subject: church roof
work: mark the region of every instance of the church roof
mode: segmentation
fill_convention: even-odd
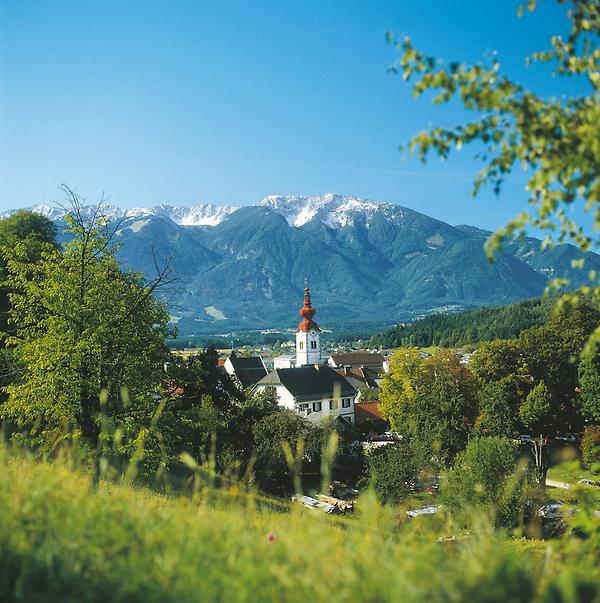
[[[356,395],[356,389],[343,377],[327,366],[322,365],[317,368],[313,366],[306,366],[294,368],[276,369],[259,381],[257,385],[283,385],[297,400],[308,399],[316,399],[338,397],[352,397]]]

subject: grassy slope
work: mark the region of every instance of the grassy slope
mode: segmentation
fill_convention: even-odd
[[[353,521],[333,522],[329,517],[301,509],[286,513],[257,508],[252,499],[231,495],[217,503],[163,497],[143,490],[104,484],[95,493],[90,490],[88,477],[66,468],[7,455],[0,449],[0,601],[78,601],[170,602],[217,601],[527,601],[557,580],[572,585],[561,554],[545,555],[546,544],[508,543],[481,526],[482,538],[473,538],[458,546],[440,545],[425,518],[399,526],[393,511],[362,501],[369,511]],[[587,552],[563,557],[577,563],[579,573],[594,565]],[[266,538],[271,532],[276,537],[272,543]]]
[[[574,485],[581,479],[588,479],[596,481],[600,480],[600,476],[594,473],[593,471],[585,469],[581,464],[579,460],[574,460],[561,463],[552,467],[548,471],[548,479],[560,481]]]

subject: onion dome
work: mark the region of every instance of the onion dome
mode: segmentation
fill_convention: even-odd
[[[311,306],[310,294],[310,290],[308,286],[306,286],[304,292],[304,306],[299,311],[299,315],[304,319],[299,324],[297,330],[307,332],[311,330],[320,331],[318,325],[312,320],[317,311]]]

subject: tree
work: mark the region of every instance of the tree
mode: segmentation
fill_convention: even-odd
[[[547,231],[546,246],[571,240],[584,252],[592,248],[592,240],[586,230],[575,223],[569,210],[575,203],[590,214],[597,229],[600,225],[600,146],[598,140],[600,73],[600,54],[598,40],[600,29],[600,7],[597,0],[576,0],[569,9],[570,31],[568,37],[553,36],[549,50],[534,54],[529,61],[554,64],[553,75],[560,77],[578,77],[587,83],[587,93],[567,98],[543,98],[502,74],[499,63],[495,58],[485,64],[469,65],[456,62],[445,64],[416,50],[408,36],[395,44],[401,55],[392,71],[401,72],[404,80],[414,80],[413,93],[418,96],[430,91],[437,93],[433,102],[444,103],[457,98],[466,110],[477,114],[472,121],[452,128],[436,127],[418,134],[409,142],[408,151],[425,161],[432,150],[444,159],[454,150],[475,142],[482,149],[480,156],[487,163],[476,177],[473,190],[475,196],[486,183],[499,192],[507,175],[518,165],[528,172],[528,208],[489,238],[486,247],[490,258],[504,240],[524,231],[528,225]],[[600,287],[597,283],[597,275],[590,272],[590,285],[582,291],[592,295],[596,303],[600,300]],[[588,345],[589,350],[600,340],[600,326],[597,325]],[[533,0],[527,4],[533,9],[537,2]],[[563,285],[565,281],[554,281],[555,286]]]
[[[595,354],[583,358],[578,367],[579,392],[578,409],[586,419],[595,424],[600,424],[600,360],[599,355]]]
[[[389,373],[384,377],[380,399],[383,416],[390,422],[393,429],[410,437],[413,448],[422,458],[446,464],[464,447],[476,416],[475,380],[468,368],[461,364],[458,356],[449,350],[441,349],[423,359],[417,350],[401,350],[392,359]]]
[[[520,401],[518,384],[513,375],[502,378],[498,381],[492,381],[485,384],[480,391],[478,396],[480,413],[476,421],[475,432],[481,436],[503,436],[511,438],[518,436],[518,412]]]
[[[5,333],[9,331],[8,319],[10,307],[9,298],[9,290],[6,281],[8,275],[7,268],[7,259],[17,245],[21,246],[23,255],[32,264],[38,262],[41,258],[42,251],[55,246],[56,228],[52,221],[34,212],[19,210],[14,214],[0,221],[0,333]],[[0,343],[0,389],[10,384],[19,373],[20,367],[16,364],[11,351],[5,348],[6,339],[2,336]],[[10,333],[15,333],[13,328]],[[1,399],[6,397],[2,394]]]
[[[40,259],[42,251],[49,245],[55,245],[57,230],[55,224],[47,218],[37,213],[25,210],[20,210],[8,217],[0,220],[0,248],[2,256],[18,243],[25,243],[29,260],[33,262]],[[1,267],[5,269],[4,262]]]
[[[170,333],[167,309],[151,295],[168,277],[168,269],[160,270],[153,281],[146,283],[135,273],[121,271],[115,256],[115,247],[100,206],[87,215],[80,198],[66,186],[64,190],[72,206],[72,213],[67,218],[68,230],[73,238],[60,249],[47,245],[42,249],[39,263],[31,264],[26,246],[21,241],[15,245],[7,261],[9,296],[11,306],[9,319],[16,332],[6,338],[23,370],[21,378],[5,388],[8,398],[0,409],[0,416],[28,429],[36,427],[36,442],[44,443],[67,434],[82,439],[92,449],[98,448],[100,428],[99,412],[115,420],[151,414],[156,405],[155,396],[164,378],[163,363],[169,357],[164,338]]]
[[[542,380],[531,390],[526,399],[519,409],[519,416],[523,424],[534,436],[532,443],[533,454],[540,484],[545,485],[547,471],[548,469],[548,459],[545,453],[546,444],[543,435],[548,433],[549,426],[555,413],[552,394],[544,382]]]
[[[417,348],[399,348],[391,359],[389,370],[384,377],[379,398],[381,411],[384,417],[390,424],[393,430],[400,430],[405,407],[414,396],[415,390],[415,382],[417,378],[419,368],[422,364],[422,359]]]
[[[372,451],[367,455],[366,462],[367,473],[366,480],[374,489],[382,503],[398,503],[409,493],[411,486],[417,479],[417,468],[415,462],[415,457],[408,444],[404,443],[397,445],[389,445]]]
[[[519,416],[524,426],[534,434],[547,433],[548,429],[548,425],[552,419],[553,404],[551,392],[542,380],[529,392],[524,402],[519,409]]]
[[[586,303],[579,303],[575,306],[567,306],[557,313],[544,325],[526,330],[521,334],[520,341],[526,359],[527,371],[531,377],[532,382],[544,381],[555,401],[553,422],[555,427],[569,425],[572,430],[581,429],[582,421],[575,403],[578,378],[576,362],[588,339],[600,322],[600,312]]]
[[[584,431],[581,444],[582,454],[583,461],[586,467],[600,474],[600,426],[589,426]]]
[[[527,474],[518,474],[519,446],[507,438],[494,436],[477,438],[470,440],[465,450],[457,455],[453,468],[448,473],[442,491],[443,503],[456,513],[468,508],[494,507],[498,518],[502,523],[511,525],[515,523],[523,509],[523,494],[527,479]]]
[[[275,412],[268,414],[256,423],[253,427],[255,463],[254,468],[256,480],[259,487],[268,492],[276,494],[284,494],[292,489],[292,476],[284,452],[282,444],[286,442],[295,453],[303,446],[314,426],[296,413],[286,409],[280,409]],[[310,463],[318,467],[318,451],[312,451],[304,450],[300,459],[300,469],[301,473]]]
[[[482,383],[488,383],[498,381],[508,377],[515,376],[526,372],[526,365],[522,347],[518,340],[497,340],[490,342],[485,342],[480,345],[473,355],[469,364],[469,368]]]

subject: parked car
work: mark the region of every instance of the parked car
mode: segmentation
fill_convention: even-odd
[[[403,438],[402,434],[401,434],[397,432],[390,431],[388,431],[382,434],[391,440],[396,441],[401,441]]]
[[[577,482],[577,483],[581,485],[596,487],[600,488],[600,481],[596,481],[588,479],[582,479]]]
[[[421,507],[414,509],[408,510],[406,513],[409,518],[414,518],[418,516],[425,515],[429,515],[436,514],[439,510],[439,505],[426,505],[428,506]]]
[[[316,499],[309,496],[292,496],[292,500],[298,502],[307,508],[313,510],[318,510],[324,512],[328,514],[336,514],[340,510],[335,506],[326,502],[320,501]]]
[[[518,439],[521,444],[530,443],[534,442],[533,441],[533,439],[531,435],[523,434],[521,435],[520,435]]]
[[[538,515],[542,518],[545,519],[562,519],[565,514],[572,516],[576,514],[579,510],[572,508],[567,508],[564,504],[557,501],[552,501],[541,507],[538,511]]]
[[[563,514],[562,513],[563,504],[556,501],[552,501],[547,504],[541,507],[538,511],[539,517],[546,519],[557,519],[562,518]]]
[[[573,444],[577,443],[578,441],[577,437],[574,434],[570,433],[565,433],[560,436],[557,436],[556,440],[562,441],[566,443]]]

